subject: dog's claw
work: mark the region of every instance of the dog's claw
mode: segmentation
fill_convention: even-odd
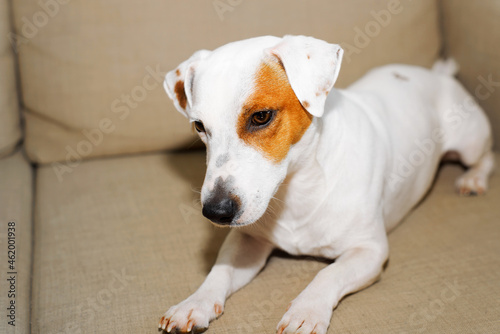
[[[160,319],[160,321],[158,326],[158,330],[162,330],[161,331],[165,330],[165,328],[168,323],[169,319],[164,316]]]
[[[220,317],[222,315],[223,311],[223,306],[219,304],[216,303],[214,306],[214,310],[216,315],[216,318]]]
[[[189,320],[187,326],[187,332],[191,332],[194,326],[194,322],[193,320]]]

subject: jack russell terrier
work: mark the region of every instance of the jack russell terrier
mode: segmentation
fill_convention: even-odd
[[[291,303],[277,327],[277,333],[326,333],[333,310],[343,297],[371,285],[379,278],[389,253],[387,235],[422,198],[430,188],[441,158],[452,151],[469,170],[455,182],[461,195],[484,194],[494,163],[490,125],[482,109],[453,76],[457,68],[452,60],[438,61],[432,70],[403,65],[388,65],[373,70],[345,90],[332,89],[339,73],[343,52],[340,46],[306,36],[286,36],[282,38],[266,36],[231,43],[212,51],[200,50],[166,75],[164,86],[175,107],[192,122],[207,149],[207,170],[201,193],[203,215],[218,226],[233,227],[220,250],[216,263],[199,289],[183,302],[170,308],[160,320],[159,329],[170,333],[198,331],[208,328],[209,322],[222,315],[226,298],[252,280],[264,266],[273,249],[278,248],[294,255],[310,255],[336,260],[321,271]]]

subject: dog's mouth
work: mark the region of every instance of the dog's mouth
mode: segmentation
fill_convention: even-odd
[[[250,225],[257,221],[263,215],[247,207],[243,209],[240,202],[229,200],[224,200],[219,203],[213,204],[208,203],[203,205],[202,213],[207,218],[217,227],[241,227]]]
[[[223,228],[227,227],[231,228],[236,227],[240,227],[248,225],[250,223],[244,224],[246,223],[239,223],[236,221],[232,221],[227,223],[215,222],[211,220],[210,220],[212,224],[218,227],[223,227]]]
[[[220,227],[235,227],[235,228],[247,226],[255,223],[260,220],[267,210],[267,206],[263,207],[258,206],[258,203],[248,203],[248,201],[245,203],[251,204],[241,208],[232,219],[228,217],[224,217],[223,219],[212,219],[205,215],[206,210],[204,208],[203,213],[215,226]]]

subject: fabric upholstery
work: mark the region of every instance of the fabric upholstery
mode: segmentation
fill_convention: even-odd
[[[496,149],[500,148],[500,46],[498,42],[500,38],[500,2],[495,0],[473,1],[442,0],[442,10],[444,38],[444,45],[446,54],[456,59],[460,66],[459,78],[471,93],[475,95],[476,99],[486,111],[491,121],[495,138]]]
[[[32,188],[32,168],[20,151],[0,160],[0,220],[1,224],[0,239],[2,261],[0,261],[1,278],[0,285],[0,291],[2,295],[0,299],[0,307],[2,311],[2,321],[0,321],[0,333],[11,334],[25,334],[30,333],[30,306],[32,251]],[[14,222],[15,234],[15,261],[13,271],[8,262],[8,244],[13,245],[8,240],[8,222]],[[12,313],[7,310],[12,299],[15,303],[15,327],[8,324],[12,319],[6,317]],[[7,280],[12,275],[7,272],[14,272],[16,288],[12,290],[10,284]],[[16,296],[9,296],[12,292]]]
[[[339,86],[346,86],[374,66],[395,62],[431,66],[437,56],[440,46],[436,0],[413,1],[405,0],[345,1],[341,0],[289,1],[285,0],[271,1],[184,1],[166,0],[149,2],[116,0],[106,1],[19,0],[14,2],[16,31],[27,40],[20,47],[20,69],[26,120],[26,146],[29,156],[33,161],[45,163],[56,161],[68,162],[91,157],[189,147],[194,142],[194,137],[183,116],[176,111],[161,87],[164,73],[172,69],[198,49],[212,49],[231,41],[262,35],[304,34],[341,44],[347,49],[339,80]]]
[[[10,11],[10,1],[6,0],[0,0],[0,74],[0,158],[11,153],[21,137],[21,132],[19,115],[18,100],[16,89],[16,83],[14,54],[16,38],[12,34],[11,30]]]
[[[50,165],[39,167],[37,174],[35,228],[36,234],[33,294],[33,333],[155,333],[158,320],[168,307],[183,300],[199,286],[213,263],[227,230],[215,228],[201,216],[198,195],[204,176],[205,152],[158,154],[86,161],[60,180]],[[334,312],[329,333],[498,333],[500,308],[498,301],[500,272],[500,227],[499,223],[500,173],[492,177],[490,193],[483,197],[460,198],[454,191],[454,180],[463,172],[460,167],[449,165],[442,169],[430,194],[389,237],[391,252],[390,260],[380,282],[365,290],[345,298]],[[311,258],[292,258],[278,253],[272,257],[263,272],[253,282],[228,299],[223,317],[213,323],[207,333],[273,333],[288,304],[327,263]]]

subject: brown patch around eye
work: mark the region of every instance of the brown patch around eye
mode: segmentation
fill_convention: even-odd
[[[286,156],[291,146],[299,141],[311,123],[312,121],[312,115],[307,112],[296,96],[288,81],[286,74],[281,64],[270,61],[261,64],[256,73],[255,78],[255,84],[253,93],[248,97],[243,106],[243,110],[238,118],[237,131],[239,137],[246,143],[260,150],[267,158],[276,163],[282,161]],[[255,131],[249,131],[248,126],[249,120],[255,112],[263,111],[264,110],[273,110],[277,113],[266,127]],[[302,103],[308,105],[307,100]]]
[[[186,107],[187,99],[184,88],[184,81],[180,80],[179,82],[178,80],[174,88],[174,90],[179,104],[184,110]]]

